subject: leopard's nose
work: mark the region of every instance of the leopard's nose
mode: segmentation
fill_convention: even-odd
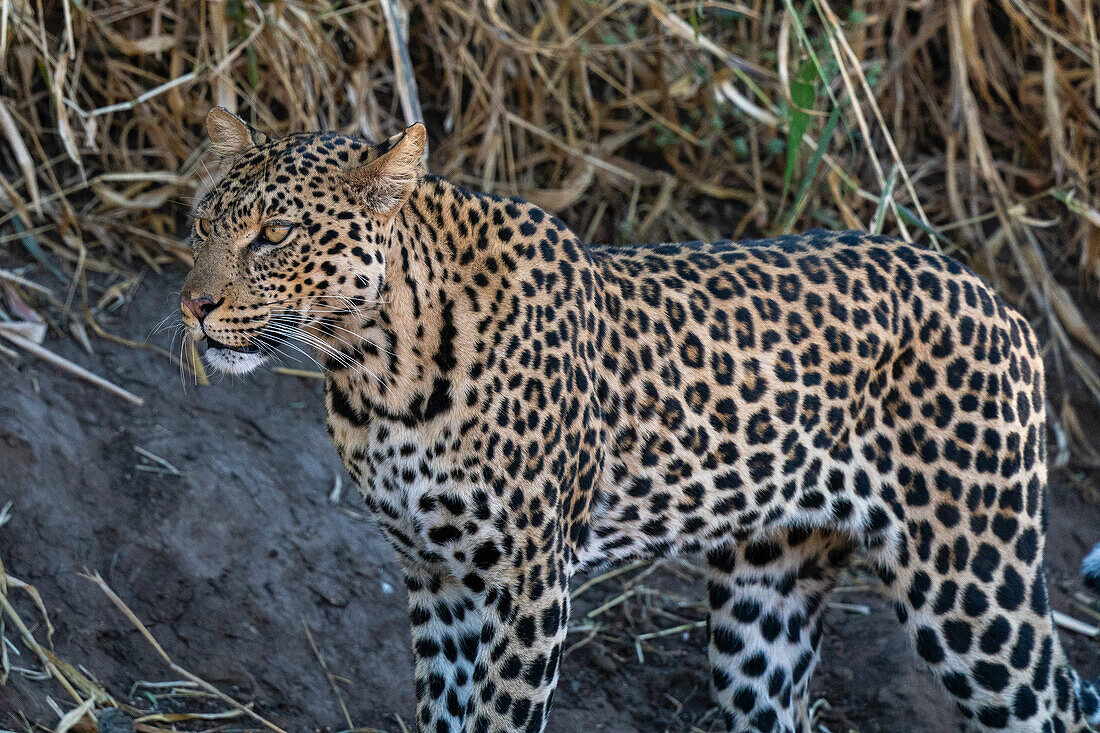
[[[187,298],[181,296],[181,309],[185,312],[189,312],[197,319],[201,322],[210,312],[214,310],[217,306],[213,299],[208,296],[201,296],[197,298]]]

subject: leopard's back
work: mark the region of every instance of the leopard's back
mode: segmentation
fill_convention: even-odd
[[[1010,310],[971,272],[949,258],[884,237],[816,231],[775,240],[591,248],[602,275],[605,335],[598,372],[606,384],[603,415],[608,435],[608,458],[593,515],[594,559],[677,547],[704,549],[731,538],[746,540],[784,526],[837,526],[858,535],[872,527],[883,531],[883,511],[894,517],[907,513],[902,493],[881,494],[881,488],[897,483],[896,471],[915,447],[962,422],[977,432],[1007,429],[998,421],[959,409],[954,416],[941,415],[943,403],[955,405],[992,371],[1032,406],[1020,429],[1031,430],[1030,459],[1034,464],[1041,430],[1041,365],[1027,321]],[[986,352],[1001,354],[1012,363],[1013,378],[986,362]],[[931,373],[933,384],[918,391],[913,385]],[[855,494],[838,490],[840,481],[858,488]],[[924,412],[940,415],[922,426]]]

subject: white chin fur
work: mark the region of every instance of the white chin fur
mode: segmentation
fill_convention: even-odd
[[[203,355],[203,359],[209,367],[221,372],[236,375],[247,374],[261,365],[267,358],[261,354],[243,353],[227,349],[215,348],[208,348]]]

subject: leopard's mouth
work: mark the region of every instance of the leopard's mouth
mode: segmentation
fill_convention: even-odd
[[[206,343],[208,349],[222,349],[244,354],[260,354],[260,348],[250,345],[239,347],[231,346],[215,339],[204,332],[203,339]]]

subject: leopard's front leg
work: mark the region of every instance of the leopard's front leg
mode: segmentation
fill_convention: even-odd
[[[489,582],[483,593],[483,623],[480,647],[473,675],[474,687],[467,709],[466,733],[540,733],[544,728],[557,682],[569,614],[568,576],[560,543],[554,551],[539,551],[533,543],[522,550],[525,562],[502,582]]]
[[[417,730],[426,733],[460,733],[464,728],[465,714],[473,684],[473,675],[483,624],[482,599],[455,576],[445,570],[418,566],[404,561],[415,675]]]
[[[557,680],[569,614],[568,581],[563,538],[557,525],[546,524],[547,534],[525,535],[495,522],[465,525],[468,535],[453,530],[453,516],[426,513],[421,516],[425,540],[420,561],[407,554],[401,554],[406,579],[414,659],[418,733],[537,733],[543,730]]]

